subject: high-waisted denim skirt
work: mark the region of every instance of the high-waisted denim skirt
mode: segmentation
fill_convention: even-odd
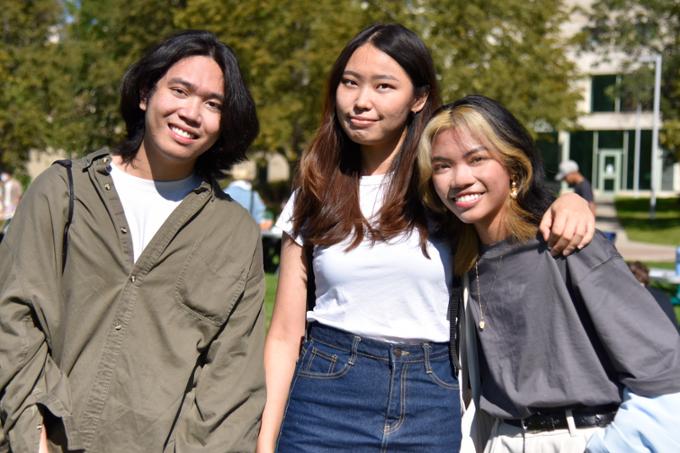
[[[394,344],[365,338],[316,323],[311,326],[298,361],[278,442],[278,453],[327,452],[458,452],[461,435],[459,386],[450,361],[447,343]]]

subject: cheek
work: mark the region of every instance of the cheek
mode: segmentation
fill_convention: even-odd
[[[447,202],[448,190],[448,182],[444,175],[436,175],[432,177],[432,181],[435,191],[441,200],[445,203]]]
[[[206,128],[209,134],[211,139],[216,141],[219,137],[221,122],[221,115],[216,115],[211,117],[210,118]]]

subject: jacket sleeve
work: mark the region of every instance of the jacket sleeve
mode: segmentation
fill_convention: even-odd
[[[70,409],[69,394],[66,379],[50,355],[50,331],[57,323],[61,293],[61,254],[64,223],[67,215],[67,184],[59,169],[52,167],[34,181],[20,203],[6,236],[0,244],[0,421],[11,450],[16,452],[37,451],[39,436],[38,426],[42,423],[41,411],[47,410],[58,418]]]
[[[591,254],[592,261],[576,270],[576,287],[592,321],[595,332],[620,383],[638,396],[652,397],[680,392],[680,337],[677,331],[647,289],[637,282],[621,257],[614,250],[609,254],[606,248],[594,242],[592,251],[586,253],[585,261]],[[597,252],[598,245],[604,250]],[[607,241],[598,236],[598,241]]]
[[[265,398],[263,355],[265,330],[263,305],[264,291],[264,279],[261,242],[258,233],[257,244],[245,283],[244,291],[223,328],[210,346],[203,366],[197,373],[194,387],[188,395],[189,407],[182,410],[171,439],[166,448],[165,452],[254,452]]]

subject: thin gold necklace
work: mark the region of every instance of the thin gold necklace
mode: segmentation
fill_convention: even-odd
[[[480,312],[479,328],[483,331],[485,327],[484,311],[483,306],[481,294],[480,280],[479,276],[478,265],[479,260],[475,260],[475,268],[477,288],[477,295]]]

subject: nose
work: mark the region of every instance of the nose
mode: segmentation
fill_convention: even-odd
[[[372,106],[371,93],[369,89],[365,87],[363,87],[358,90],[354,105],[355,109],[364,111],[366,110],[370,110]]]
[[[178,111],[178,114],[182,120],[193,126],[200,124],[201,116],[201,108],[202,102],[200,99],[191,97],[186,100]]]
[[[451,189],[460,190],[468,187],[473,184],[474,184],[475,180],[474,175],[471,168],[467,165],[460,165],[454,165],[450,182]]]

